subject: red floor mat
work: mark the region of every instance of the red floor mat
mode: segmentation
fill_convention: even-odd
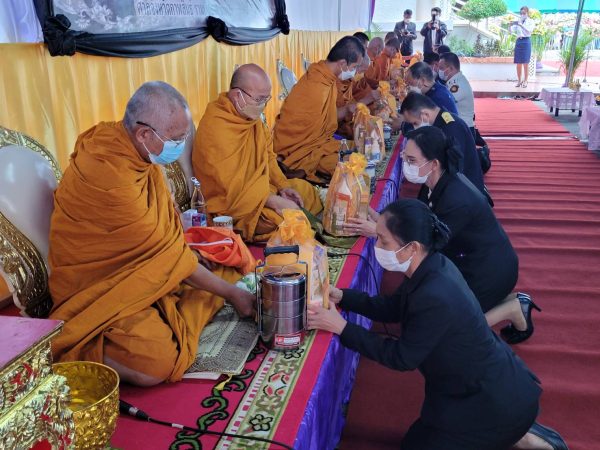
[[[563,126],[541,110],[539,106],[528,100],[507,100],[491,98],[478,98],[475,103],[476,115],[476,123],[480,133],[484,136],[566,136],[571,135]]]

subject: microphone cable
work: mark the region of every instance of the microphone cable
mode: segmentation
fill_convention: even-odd
[[[211,435],[225,437],[229,437],[237,439],[242,439],[262,442],[279,446],[287,450],[294,450],[293,447],[281,442],[264,438],[221,432],[206,430],[202,430],[184,425],[160,420],[154,418],[150,416],[145,412],[137,408],[124,400],[119,400],[119,411],[123,414],[148,422],[197,433],[204,435]]]

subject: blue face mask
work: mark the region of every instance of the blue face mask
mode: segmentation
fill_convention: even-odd
[[[156,155],[150,152],[147,148],[143,142],[144,147],[148,153],[150,161],[154,164],[158,164],[165,165],[175,162],[183,152],[187,138],[187,137],[180,141],[167,140],[163,140],[154,130],[152,130],[156,135],[163,143],[163,148],[160,154]]]

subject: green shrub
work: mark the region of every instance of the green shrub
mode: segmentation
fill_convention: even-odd
[[[504,0],[469,0],[461,9],[458,13],[459,16],[471,22],[478,22],[484,19],[492,17],[500,16],[506,13],[507,10],[507,6]]]

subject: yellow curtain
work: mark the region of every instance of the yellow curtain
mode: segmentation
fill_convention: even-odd
[[[277,98],[280,92],[276,69],[276,60],[281,59],[299,78],[303,73],[301,53],[311,62],[324,59],[332,45],[349,32],[321,32],[291,31],[288,36],[280,35],[267,42],[246,46],[232,46],[218,43],[211,38],[187,49],[151,58],[135,59],[82,55],[51,57],[44,46],[39,44],[0,44],[0,60],[3,66],[0,75],[0,125],[30,135],[56,155],[62,170],[66,167],[76,139],[81,132],[101,121],[119,120],[123,115],[127,101],[135,90],[145,81],[162,80],[171,84],[187,98],[196,125],[204,112],[207,103],[217,97],[218,93],[227,89],[235,64],[254,62],[263,67],[270,76],[273,84],[273,100],[269,103],[265,112],[271,127],[282,103]]]

